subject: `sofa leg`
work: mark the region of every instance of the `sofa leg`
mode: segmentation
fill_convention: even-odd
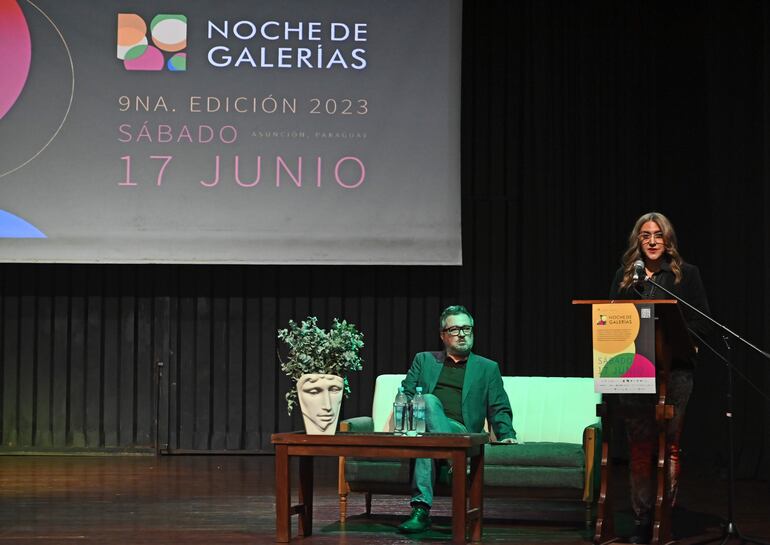
[[[372,497],[371,491],[367,491],[365,494],[365,511],[366,515],[370,515],[371,513]]]
[[[339,494],[339,520],[342,526],[344,525],[347,517],[347,494]]]
[[[347,501],[350,490],[349,486],[345,478],[345,468],[346,458],[341,456],[338,460],[338,483],[339,505],[340,524],[344,526],[347,516]]]

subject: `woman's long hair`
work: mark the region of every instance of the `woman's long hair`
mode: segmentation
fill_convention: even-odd
[[[623,278],[619,286],[621,290],[628,288],[633,284],[634,262],[640,259],[644,260],[641,248],[640,232],[643,225],[648,222],[653,221],[659,226],[664,238],[665,254],[664,259],[668,259],[677,284],[681,281],[682,275],[681,267],[683,260],[678,251],[676,235],[673,226],[666,216],[658,212],[649,212],[638,218],[629,236],[627,249],[622,257],[621,262],[624,271]]]

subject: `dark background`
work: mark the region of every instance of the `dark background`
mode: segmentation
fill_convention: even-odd
[[[270,433],[301,427],[299,415],[287,416],[283,396],[288,384],[278,370],[276,331],[290,320],[316,314],[325,326],[337,315],[356,323],[366,335],[364,371],[351,378],[353,396],[344,403],[344,416],[369,414],[375,375],[406,370],[414,352],[439,347],[437,317],[444,306],[462,302],[474,313],[477,325],[476,351],[500,362],[503,374],[573,376],[591,374],[589,310],[571,305],[572,298],[604,298],[635,218],[651,209],[663,212],[676,224],[682,256],[700,267],[714,316],[761,347],[770,348],[768,253],[770,249],[768,114],[769,8],[764,2],[465,2],[464,14],[462,138],[463,267],[302,266],[155,266],[0,264],[1,451],[133,450],[164,446],[178,450],[270,450]],[[698,369],[683,440],[684,456],[695,471],[723,473],[726,453],[724,425],[725,367],[705,354]],[[737,476],[766,479],[770,474],[770,402],[737,376],[735,396]],[[763,392],[770,390],[770,364],[733,340],[735,368]],[[164,362],[162,378],[156,373],[158,361]]]

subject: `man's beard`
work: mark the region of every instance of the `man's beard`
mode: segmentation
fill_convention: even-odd
[[[447,351],[448,353],[456,356],[460,356],[464,357],[469,355],[473,345],[467,344],[462,347],[447,347]]]

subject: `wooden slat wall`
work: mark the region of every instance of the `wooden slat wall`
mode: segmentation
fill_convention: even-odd
[[[41,450],[154,448],[156,427],[161,446],[184,450],[269,449],[269,435],[276,430],[299,426],[299,418],[286,415],[283,397],[288,384],[278,370],[276,329],[313,313],[327,325],[335,315],[357,323],[366,334],[365,371],[350,378],[357,395],[346,402],[346,413],[357,414],[368,411],[374,378],[382,372],[403,370],[416,350],[438,348],[437,317],[443,307],[457,300],[458,268],[424,267],[301,267],[38,265],[2,264],[0,270],[2,373],[2,448],[6,450]]]

